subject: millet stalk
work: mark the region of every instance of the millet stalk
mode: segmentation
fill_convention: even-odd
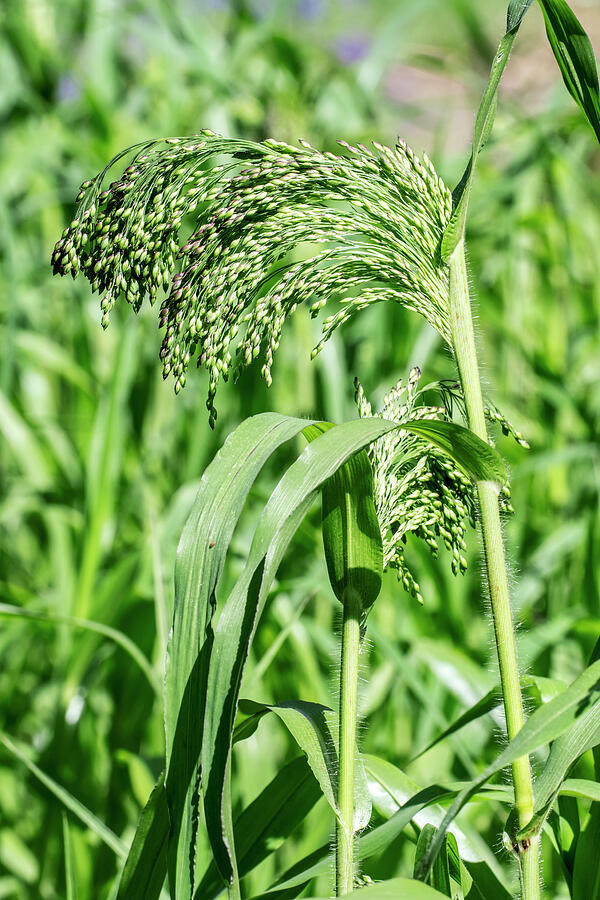
[[[360,641],[360,623],[362,612],[362,601],[353,590],[349,590],[344,600],[342,632],[339,709],[339,748],[338,819],[336,827],[336,896],[341,896],[352,892],[354,885],[354,780],[358,703],[358,688]]]
[[[501,684],[509,741],[514,738],[524,723],[524,716],[502,532],[496,488],[491,483],[479,482],[478,487],[482,534]],[[469,426],[478,437],[487,441],[487,436],[468,285],[464,243],[461,239],[449,260],[449,284],[451,325],[455,352],[464,395]],[[512,769],[516,810],[520,829],[529,822],[533,813],[533,791],[531,771],[528,757],[524,756],[513,762]],[[518,845],[523,900],[539,900],[540,894],[538,855],[539,843],[537,838],[524,845]]]

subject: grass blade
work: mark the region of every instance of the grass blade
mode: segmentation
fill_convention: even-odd
[[[64,854],[65,866],[65,878],[66,900],[77,900],[77,889],[75,872],[74,867],[74,859],[68,817],[64,811],[62,817]]]
[[[600,744],[600,701],[588,710],[563,734],[553,743],[544,768],[536,780],[534,787],[535,798],[534,815],[526,828],[521,830],[517,836],[519,840],[529,838],[539,832],[547,815],[560,791],[567,774],[574,762],[586,751]]]
[[[142,896],[145,900],[158,900],[167,872],[167,847],[170,825],[168,807],[164,783],[164,773],[162,771],[142,812],[121,877],[116,900],[136,900]]]
[[[333,736],[330,730],[327,714],[333,712],[328,708],[320,704],[303,701],[272,705],[258,703],[248,700],[240,700],[240,710],[249,717],[246,721],[244,731],[246,737],[255,731],[259,720],[269,712],[275,714],[287,728],[300,749],[304,752],[311,770],[320,787],[322,792],[333,812],[337,815],[337,758],[334,748]]]
[[[146,677],[156,695],[160,697],[162,693],[160,680],[146,657],[139,648],[129,637],[119,630],[95,621],[51,613],[39,612],[10,604],[0,603],[0,615],[11,616],[28,619],[55,625],[66,625],[87,630],[104,635],[121,647],[134,660]]]
[[[393,423],[373,418],[343,424],[328,431],[311,443],[285,474],[273,492],[257,527],[246,566],[227,601],[216,630],[209,674],[202,751],[202,766],[205,789],[205,813],[212,848],[220,870],[227,881],[235,880],[235,869],[230,812],[223,800],[227,769],[229,764],[234,720],[242,675],[255,629],[283,553],[319,489],[328,478],[356,452],[394,427]]]
[[[267,413],[247,419],[231,434],[204,474],[199,491],[181,537],[177,553],[175,576],[175,602],[172,635],[166,669],[165,716],[167,751],[167,775],[166,788],[172,826],[169,842],[169,875],[173,896],[190,897],[194,886],[194,847],[200,773],[199,767],[206,682],[212,645],[211,621],[214,611],[215,593],[233,531],[251,486],[264,463],[275,449],[306,427],[307,421]]]
[[[448,835],[445,835],[441,849],[437,856],[431,872],[430,879],[431,886],[438,890],[446,897],[451,896],[451,891],[448,852]],[[421,860],[428,850],[435,834],[436,830],[434,826],[430,825],[426,825],[422,830],[418,838],[415,856],[414,867],[416,872],[419,868]]]
[[[234,832],[239,874],[241,879],[268,856],[275,852],[306,816],[322,795],[322,790],[313,775],[305,757],[301,756],[293,760],[284,767],[258,796],[239,816],[234,824]],[[206,871],[195,893],[195,900],[205,900],[223,891],[223,882],[214,861]]]
[[[405,900],[437,900],[448,896],[421,882],[403,878],[397,878],[386,881],[352,892],[353,896],[367,900],[397,900],[401,898]],[[309,898],[309,900],[319,900],[319,898]]]
[[[496,773],[520,757],[528,755],[542,745],[550,742],[560,736],[600,699],[600,659],[584,671],[564,692],[534,712],[515,737],[493,763],[485,769],[483,773],[460,792],[450,808],[434,838],[430,849],[421,862],[419,877],[425,879],[439,850],[445,833],[449,825],[471,796]]]
[[[585,115],[600,143],[600,94],[597,67],[592,45],[585,31],[568,4],[565,0],[538,0],[543,12],[548,39],[568,91]]]
[[[464,237],[471,188],[478,156],[489,136],[494,122],[499,84],[510,55],[512,47],[523,17],[531,4],[531,0],[513,0],[509,5],[507,17],[507,29],[499,44],[491,69],[489,78],[477,113],[474,131],[471,156],[461,179],[453,193],[453,210],[451,218],[442,239],[441,254],[446,263]]]
[[[0,732],[0,742],[10,753],[21,761],[29,770],[48,790],[88,828],[92,831],[119,857],[125,857],[127,853],[126,845],[99,819],[86,807],[63,787],[40,769],[27,756],[4,732]]]

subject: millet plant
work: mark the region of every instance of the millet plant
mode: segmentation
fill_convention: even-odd
[[[210,133],[143,143],[120,154],[95,178],[82,184],[76,216],[56,246],[52,262],[57,273],[83,273],[100,294],[103,326],[121,295],[138,311],[145,297],[160,302],[163,373],[181,390],[192,360],[208,371],[208,421],[214,425],[217,384],[260,357],[267,384],[285,320],[301,303],[308,303],[314,317],[331,304],[315,354],[338,327],[373,303],[394,301],[423,316],[452,350],[460,379],[421,387],[417,368],[388,393],[376,416],[357,382],[358,420],[335,426],[267,412],[246,420],[233,431],[206,471],[179,546],[175,575],[175,607],[165,675],[166,765],[140,820],[118,887],[118,898],[159,898],[167,875],[172,898],[209,898],[228,888],[231,898],[241,897],[240,879],[269,853],[269,824],[259,826],[260,810],[273,808],[283,788],[292,793],[309,771],[336,818],[335,883],[338,896],[357,890],[375,897],[510,896],[487,867],[484,875],[463,860],[449,825],[466,802],[498,771],[511,765],[514,806],[506,825],[504,843],[518,861],[523,900],[540,899],[539,835],[574,760],[600,742],[600,663],[595,654],[584,674],[525,721],[501,523],[501,508],[511,509],[504,465],[489,441],[485,419],[498,422],[522,444],[526,441],[482,395],[465,260],[465,231],[470,190],[477,160],[492,127],[499,83],[529,0],[514,0],[476,119],[471,157],[460,183],[451,194],[427,158],[419,159],[405,144],[344,147],[339,155],[270,140],[261,143],[223,138]],[[508,740],[498,759],[475,780],[458,789],[433,786],[412,796],[387,822],[356,838],[372,819],[365,770],[382,762],[363,760],[356,750],[359,654],[369,611],[378,596],[385,567],[396,568],[402,586],[419,601],[422,592],[404,557],[403,542],[410,533],[436,551],[440,537],[451,554],[453,572],[464,570],[464,532],[477,517],[480,522]],[[258,622],[286,548],[318,493],[322,494],[322,529],[329,580],[342,609],[339,716],[310,701],[268,705],[240,699],[242,677]],[[231,799],[232,746],[253,733],[268,712],[281,719],[307,758],[288,765],[234,823]],[[600,139],[600,104],[595,60],[587,37],[564,0],[539,0],[551,46],[567,87]],[[234,529],[254,479],[274,450],[302,432],[310,443],[284,474],[264,508],[244,566],[213,627],[217,589]],[[454,800],[439,827],[423,827],[417,843],[414,877],[361,887],[358,862],[387,848],[419,811],[448,798]],[[266,896],[295,897],[331,862],[326,845],[279,878]],[[213,859],[204,872],[197,851],[201,802]],[[533,785],[529,753],[552,741],[547,764]],[[108,187],[103,186],[108,171],[125,157],[128,165]],[[289,830],[307,813],[283,806]],[[487,699],[454,727],[490,710]],[[468,429],[453,421],[454,411],[463,412]],[[594,787],[578,788],[593,799]]]

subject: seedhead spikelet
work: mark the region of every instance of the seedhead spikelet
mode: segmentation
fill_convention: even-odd
[[[393,150],[375,143],[373,150],[342,143],[347,155],[320,152],[303,142],[297,147],[271,140],[260,143],[225,139],[207,131],[193,137],[147,142],[117,156],[101,173],[81,186],[75,218],[56,245],[52,260],[55,273],[84,274],[101,296],[102,324],[106,327],[114,303],[121,295],[138,311],[146,295],[152,304],[164,291],[159,323],[165,331],[160,353],[164,376],[173,375],[176,392],[185,384],[186,372],[192,357],[209,372],[208,408],[212,425],[216,417],[214,399],[218,381],[263,355],[262,374],[269,385],[272,363],[286,317],[301,303],[309,303],[313,317],[334,298],[340,307],[325,319],[322,338],[312,353],[316,355],[333,332],[358,311],[379,301],[394,300],[421,314],[451,343],[447,306],[447,270],[439,260],[438,246],[451,213],[451,194],[425,156],[420,161],[402,141]],[[131,159],[121,176],[104,190],[106,172],[129,152]],[[238,345],[234,363],[230,352],[234,341]],[[180,235],[189,226],[190,237],[182,241]]]
[[[422,438],[405,431],[394,430],[373,443],[368,451],[373,469],[375,503],[383,541],[383,567],[395,568],[406,591],[422,604],[420,588],[405,559],[404,547],[408,533],[426,542],[433,555],[437,555],[439,537],[450,552],[453,573],[464,572],[467,565],[465,535],[468,522],[474,525],[475,509],[473,487],[468,477],[441,451],[433,447]],[[419,389],[420,371],[416,366],[410,372],[405,384],[401,379],[386,395],[381,409],[374,414],[360,383],[356,380],[356,401],[360,417],[378,416],[400,424],[416,419],[448,420],[449,416],[444,406],[430,406],[423,403],[424,390]]]

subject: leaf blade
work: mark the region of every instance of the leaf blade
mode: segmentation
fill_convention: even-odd
[[[565,0],[538,0],[543,13],[547,36],[567,90],[585,115],[597,138],[600,143],[600,93],[596,61],[591,43],[581,24]]]

